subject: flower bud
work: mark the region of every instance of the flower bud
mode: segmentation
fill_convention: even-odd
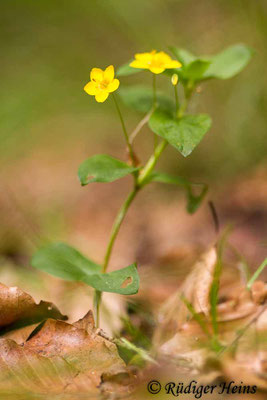
[[[171,78],[172,85],[175,86],[178,84],[178,75],[177,74],[173,74]]]

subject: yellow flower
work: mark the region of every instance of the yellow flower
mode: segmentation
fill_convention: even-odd
[[[99,68],[93,68],[90,73],[90,77],[91,81],[86,84],[84,88],[85,92],[90,95],[95,96],[95,100],[98,102],[104,102],[108,98],[109,94],[117,90],[120,83],[118,79],[114,79],[114,68],[112,64],[103,71],[103,70]]]
[[[157,53],[156,50],[150,52],[142,53],[135,54],[135,60],[130,63],[130,66],[134,68],[149,69],[152,73],[156,74],[160,74],[166,69],[181,68],[181,64],[178,60],[173,60],[169,55],[162,51]]]

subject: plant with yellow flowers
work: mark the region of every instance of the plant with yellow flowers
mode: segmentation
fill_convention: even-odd
[[[130,174],[133,179],[133,186],[131,191],[117,214],[112,229],[102,265],[97,264],[72,247],[64,243],[53,243],[37,251],[32,260],[32,265],[39,269],[66,280],[81,281],[89,285],[95,289],[94,301],[97,324],[99,323],[99,314],[102,292],[112,292],[125,295],[131,295],[137,293],[139,286],[139,279],[136,264],[108,273],[107,271],[113,247],[123,221],[131,204],[139,192],[147,185],[154,182],[158,182],[181,186],[185,189],[187,200],[187,211],[192,214],[198,209],[207,191],[207,185],[190,183],[187,179],[155,171],[155,167],[161,155],[168,145],[173,146],[184,157],[189,156],[203,138],[211,126],[211,118],[206,114],[192,114],[188,111],[189,103],[199,85],[212,78],[223,79],[231,78],[242,70],[250,60],[252,52],[249,48],[243,45],[235,45],[214,56],[198,57],[183,49],[175,47],[170,48],[173,57],[162,51],[154,51],[136,54],[134,59],[118,69],[116,76],[112,64],[103,70],[99,68],[92,68],[90,75],[90,80],[84,87],[85,92],[94,97],[97,102],[102,103],[112,96],[121,123],[128,154],[127,161],[122,161],[105,154],[95,155],[87,159],[80,165],[78,175],[82,187],[92,182],[111,182]],[[143,163],[138,161],[133,141],[147,123],[155,136],[155,144],[150,157]],[[121,87],[118,78],[145,71],[152,75],[152,88],[141,86],[131,86]],[[120,99],[127,106],[144,114],[140,122],[130,135],[121,112],[117,91]],[[173,98],[157,90],[157,80],[160,74],[162,79],[167,78],[164,84],[173,86]],[[198,193],[195,193],[195,187],[198,187]]]

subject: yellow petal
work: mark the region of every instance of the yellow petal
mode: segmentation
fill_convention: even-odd
[[[107,91],[105,91],[101,90],[103,91],[98,91],[95,96],[95,100],[98,102],[102,103],[103,102],[108,98],[109,94]]]
[[[167,63],[165,62],[170,62],[172,60],[170,56],[166,53],[162,51],[157,53],[156,53],[154,57],[158,60],[160,60],[162,62]]]
[[[148,64],[147,64],[142,61],[138,60],[135,60],[130,63],[130,67],[144,69],[148,69]]]
[[[153,66],[149,68],[150,71],[155,74],[159,74],[163,72],[165,69],[165,67],[161,67]]]
[[[99,68],[93,68],[91,71],[90,76],[91,80],[98,82],[102,81],[103,79],[104,71],[103,71]]]
[[[113,81],[107,86],[107,90],[109,93],[113,92],[118,89],[120,82],[118,79],[113,79]]]
[[[95,82],[90,81],[90,82],[87,83],[84,88],[85,92],[89,94],[90,95],[95,95],[97,91]]]
[[[146,63],[150,61],[151,61],[152,58],[156,52],[154,50],[150,52],[140,53],[135,54],[135,59],[139,61],[142,61]]]
[[[115,66],[111,65],[105,69],[104,74],[104,80],[107,82],[111,82],[114,78],[114,67]]]
[[[180,62],[175,60],[172,60],[164,66],[166,67],[164,68],[169,69],[175,68],[179,68],[183,65]]]

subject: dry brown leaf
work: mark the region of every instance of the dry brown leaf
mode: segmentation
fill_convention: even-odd
[[[184,283],[168,301],[162,307],[159,314],[159,325],[155,334],[155,340],[157,344],[162,342],[163,335],[166,331],[166,327],[168,327],[167,331],[173,333],[177,332],[186,321],[188,316],[191,317],[187,308],[181,299],[182,293],[186,299],[192,304],[197,312],[201,312],[207,315],[210,307],[209,302],[209,294],[213,279],[213,275],[217,258],[217,254],[215,249],[213,246],[210,250],[203,254],[194,266],[191,272],[186,279]]]
[[[154,338],[154,344],[159,352],[157,357],[166,359],[175,365],[179,365],[182,359],[190,369],[190,373],[203,374],[204,368],[208,360],[214,358],[214,353],[211,349],[210,344],[211,337],[204,333],[199,323],[190,313],[181,299],[181,293],[193,306],[195,311],[205,319],[206,328],[212,336],[212,327],[210,315],[209,295],[212,283],[217,259],[215,249],[211,250],[203,255],[201,259],[194,267],[179,290],[162,308],[159,319],[160,323]],[[241,282],[231,269],[226,271],[228,282],[220,288],[219,302],[217,306],[217,317],[219,332],[218,339],[225,347],[226,354],[235,349],[235,353],[232,358],[236,366],[242,366],[244,377],[250,374],[252,382],[254,378],[265,390],[264,380],[267,376],[267,361],[266,342],[262,338],[266,337],[267,327],[266,313],[263,313],[266,299],[266,285],[260,281],[254,283],[250,292]],[[251,342],[250,332],[252,324],[257,336]],[[222,370],[223,375],[227,375],[223,366]],[[231,370],[228,375],[230,380]],[[225,279],[225,273],[221,279]]]
[[[251,290],[253,301],[258,304],[260,304],[265,303],[263,302],[267,300],[267,284],[262,281],[255,281],[252,286]]]
[[[52,318],[65,320],[68,318],[61,314],[57,308],[51,303],[42,301],[37,305],[32,297],[17,287],[8,287],[0,283],[0,336],[7,332],[13,330],[40,322],[48,318]]]
[[[6,339],[0,339],[0,393],[6,391],[13,393],[47,393],[51,394],[62,393],[85,393],[96,394],[105,387],[104,383],[110,381],[115,377],[127,375],[125,364],[119,356],[115,344],[99,335],[93,324],[92,314],[88,313],[84,318],[72,325],[65,322],[48,319],[37,333],[32,336],[24,345],[18,345],[14,340]],[[108,389],[112,391],[112,385],[108,385]]]

